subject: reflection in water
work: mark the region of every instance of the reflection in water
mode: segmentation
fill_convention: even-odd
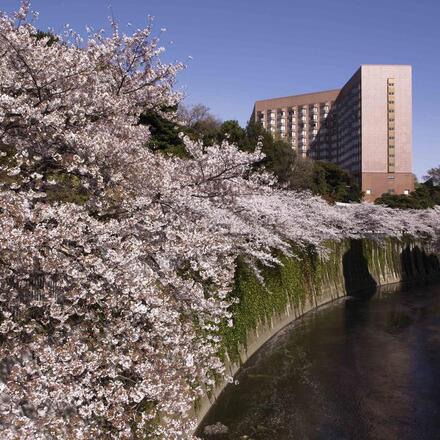
[[[239,385],[229,385],[205,420],[204,425],[220,422],[229,427],[229,434],[224,439],[282,440],[287,439],[370,439],[379,440],[440,439],[440,285],[405,287],[391,294],[381,289],[369,300],[349,299],[313,313],[288,327],[265,345],[244,367],[238,375]]]

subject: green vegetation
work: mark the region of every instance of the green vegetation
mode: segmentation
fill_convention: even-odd
[[[267,323],[275,316],[283,312],[289,304],[297,307],[303,305],[307,299],[307,295],[313,295],[321,283],[321,261],[316,252],[311,249],[304,250],[296,249],[293,257],[278,255],[282,265],[271,267],[259,267],[264,280],[264,284],[260,282],[255,273],[242,259],[238,260],[234,289],[231,296],[240,300],[230,308],[234,318],[234,327],[229,327],[224,323],[220,331],[222,336],[223,344],[223,356],[226,350],[229,357],[234,362],[239,361],[239,353],[240,347],[245,346],[248,333],[257,328],[259,323]]]
[[[321,161],[314,161],[313,174],[313,184],[311,188],[313,192],[322,196],[328,201],[333,202],[337,201],[341,202],[360,201],[362,197],[362,194],[352,175],[347,171],[335,164]]]
[[[46,31],[38,30],[36,34],[35,33],[35,37],[37,41],[41,40],[45,38],[48,38],[46,45],[49,47],[53,45],[54,44],[59,42],[59,37],[50,32]]]
[[[140,124],[148,126],[151,134],[151,138],[146,146],[154,151],[160,151],[172,155],[183,157],[187,155],[183,141],[179,136],[179,132],[182,132],[182,127],[171,119],[171,115],[176,111],[176,107],[169,108],[164,108],[159,112],[151,110],[145,111],[140,117]],[[168,118],[164,115],[169,115]]]
[[[27,187],[38,190],[42,188],[47,196],[43,200],[49,203],[54,202],[74,203],[83,206],[90,198],[89,190],[84,187],[79,176],[69,172],[61,168],[53,161],[46,160],[39,163],[38,166],[31,168],[21,165],[22,173],[15,175],[10,175],[5,171],[1,169],[3,166],[13,167],[18,165],[15,148],[0,143],[0,182],[0,186],[13,187]],[[26,177],[28,177],[33,173],[37,173],[41,175],[41,180],[39,183],[31,180],[31,183],[26,183]]]
[[[433,185],[440,185],[440,166],[438,166],[428,170],[426,176],[425,174],[424,178],[426,181],[430,181]]]
[[[425,183],[418,184],[416,189],[408,195],[400,195],[384,193],[382,196],[375,200],[375,204],[381,204],[386,205],[392,208],[409,209],[423,209],[432,208],[437,205],[440,205],[440,186],[434,185],[432,180]]]
[[[90,196],[87,189],[83,186],[79,177],[71,173],[68,173],[64,171],[60,171],[46,174],[47,179],[54,183],[51,185],[45,185],[46,201],[49,202],[57,202],[74,203],[79,205],[83,205],[88,201]]]

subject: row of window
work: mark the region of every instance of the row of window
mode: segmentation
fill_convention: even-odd
[[[313,151],[317,145],[316,155],[323,156],[332,155],[325,148],[321,148],[323,142],[330,142],[332,148],[337,148],[338,154],[338,160],[342,160],[347,167],[358,169],[360,160],[359,148],[361,132],[360,115],[361,108],[360,95],[357,90],[352,89],[351,94],[347,94],[339,103],[341,111],[335,114],[331,119],[325,120],[331,107],[327,105],[300,106],[295,108],[273,109],[257,112],[257,120],[274,134],[289,141],[293,148],[297,148],[304,152],[309,144]],[[392,77],[387,82],[387,98],[388,172],[395,173],[395,99],[395,81]],[[324,135],[330,130],[333,136]],[[333,108],[337,106],[332,102]]]
[[[387,78],[387,116],[388,126],[387,124],[388,134],[387,132],[388,138],[387,165],[389,173],[395,173],[395,109],[394,105],[395,103],[394,99],[395,91],[395,78]]]
[[[283,124],[286,122],[286,118],[276,118],[272,116],[266,120],[270,124],[280,123]],[[312,121],[318,121],[319,119],[323,120],[327,118],[328,117],[328,113],[324,113],[320,115],[320,118],[317,114],[313,114],[308,117]],[[287,118],[288,123],[289,122],[296,122],[297,118],[294,116]],[[297,119],[304,122],[308,122],[308,118],[306,116],[302,116]],[[263,124],[265,121],[264,116],[260,116],[258,120]]]
[[[298,108],[297,109],[293,108],[289,108],[288,111],[289,116],[298,114],[305,115],[312,113],[317,115],[320,108],[322,113],[328,113],[330,109],[330,104],[320,104],[322,105],[315,104],[315,105],[308,107],[307,106]],[[286,110],[282,109],[268,109],[270,110],[262,111],[258,112],[258,117],[263,118],[265,113],[269,117],[273,118],[278,117],[278,118],[282,117],[286,117]]]

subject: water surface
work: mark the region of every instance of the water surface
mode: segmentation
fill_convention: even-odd
[[[380,289],[369,300],[347,299],[311,313],[286,328],[261,348],[246,364],[237,376],[239,384],[228,386],[205,419],[203,425],[220,422],[229,427],[229,435],[221,438],[262,440],[313,439],[399,440],[420,439],[432,440],[440,439],[440,284]]]

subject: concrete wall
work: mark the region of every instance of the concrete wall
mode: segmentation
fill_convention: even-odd
[[[348,295],[363,295],[374,292],[377,286],[412,280],[440,277],[440,265],[438,255],[433,254],[425,244],[412,241],[403,241],[388,239],[383,243],[365,240],[347,240],[336,243],[328,243],[329,254],[325,257],[319,255],[314,258],[289,259],[282,271],[295,273],[294,278],[289,278],[281,271],[267,272],[266,287],[261,286],[261,292],[246,291],[248,286],[255,285],[258,281],[254,280],[249,284],[244,284],[245,288],[241,293],[236,289],[241,298],[241,302],[235,312],[235,327],[242,326],[243,322],[236,321],[241,319],[251,323],[245,334],[244,340],[230,343],[226,348],[225,359],[228,373],[233,376],[246,361],[266,342],[287,324],[320,306]],[[199,402],[195,411],[200,423],[227,383],[219,382],[216,389]],[[265,311],[260,313],[253,302],[248,302],[245,295],[257,295],[261,293],[266,302]],[[285,296],[286,301],[280,306],[280,293]],[[271,301],[279,303],[272,308],[267,306]],[[291,289],[289,283],[282,283],[287,280],[296,285]],[[277,293],[274,286],[280,286]]]

